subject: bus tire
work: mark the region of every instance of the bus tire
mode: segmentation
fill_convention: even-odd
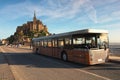
[[[64,51],[61,56],[61,58],[63,61],[67,61],[68,57],[66,53]]]

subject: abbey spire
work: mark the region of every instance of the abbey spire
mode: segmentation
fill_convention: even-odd
[[[37,22],[35,21],[37,20],[35,11],[34,10],[34,14],[33,21]]]
[[[37,20],[35,10],[34,12],[33,23],[33,30],[37,30],[37,25],[36,24]]]

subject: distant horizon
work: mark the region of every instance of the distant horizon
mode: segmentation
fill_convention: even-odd
[[[120,45],[120,42],[108,42],[111,44],[116,44]]]

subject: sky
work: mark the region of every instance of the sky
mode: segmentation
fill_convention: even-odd
[[[34,12],[35,10],[37,19],[41,20],[48,28],[48,31],[51,33],[56,33],[54,34],[60,33],[78,30],[90,28],[95,29],[104,29],[109,31],[109,38],[110,42],[120,42],[120,4],[120,0],[0,0],[0,39],[6,38],[10,36],[11,35],[13,35],[16,30],[17,26],[20,26],[28,21],[32,21],[33,20]]]

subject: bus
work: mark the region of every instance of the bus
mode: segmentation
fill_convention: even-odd
[[[54,57],[57,58],[59,58],[65,61],[70,61],[78,63],[86,64],[87,65],[91,65],[105,63],[107,60],[108,62],[109,52],[109,45],[108,32],[107,30],[93,29],[82,29],[84,30],[80,30],[68,32],[64,33],[56,34],[48,36],[35,38],[32,39],[33,47],[33,52],[39,54],[41,54]]]

